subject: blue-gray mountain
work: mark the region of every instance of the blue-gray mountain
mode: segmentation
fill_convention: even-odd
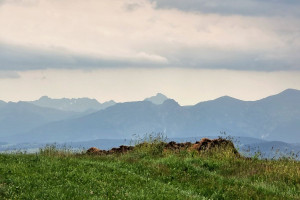
[[[157,93],[156,96],[153,96],[145,99],[144,101],[149,101],[153,103],[153,104],[157,104],[158,105],[164,103],[164,101],[167,101],[165,100],[170,99],[164,95],[160,93]]]
[[[224,131],[231,135],[261,138],[268,140],[276,140],[295,143],[300,142],[300,90],[288,89],[279,94],[256,101],[243,101],[226,96],[210,101],[200,103],[193,106],[180,106],[176,101],[169,99],[163,102],[163,104],[157,105],[147,101],[120,103],[99,111],[85,116],[47,124],[40,127],[19,135],[13,139],[16,141],[39,142],[84,141],[98,139],[110,139],[131,138],[132,134],[137,134],[141,135],[146,133],[157,132],[165,133],[169,137],[188,137],[217,135],[220,131]]]
[[[81,112],[89,112],[89,113],[100,110],[104,109],[115,104],[115,102],[113,101],[108,101],[101,104],[96,99],[84,98],[74,98],[70,99],[66,98],[58,99],[53,99],[46,96],[44,96],[39,99],[35,101],[27,102],[41,107],[45,107],[52,108],[60,110],[68,111]]]
[[[85,98],[71,99],[64,98],[60,99],[54,99],[44,96],[39,99],[35,101],[21,102],[16,103],[12,102],[7,103],[0,100],[0,140],[5,140],[15,142],[16,140],[20,141],[19,136],[32,130],[43,125],[47,124],[51,122],[75,118],[89,114],[106,108],[117,104],[113,101],[104,102],[103,105],[94,99]],[[154,103],[161,103],[168,98],[161,94],[156,95],[145,100],[150,101]]]
[[[6,105],[6,102],[0,100],[0,108]]]
[[[3,102],[0,102],[0,137],[15,135],[30,131],[33,129],[51,122],[82,116],[78,113],[70,112],[58,110],[50,108],[45,108],[33,105],[29,103],[23,102],[14,103],[12,102],[7,103]]]

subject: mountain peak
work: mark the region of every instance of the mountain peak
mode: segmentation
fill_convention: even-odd
[[[51,99],[47,96],[42,96],[38,99],[41,100],[46,100]]]
[[[298,102],[300,102],[300,90],[292,89],[286,89],[278,94],[272,95],[265,98],[261,99],[257,101],[258,103],[265,102],[269,102],[268,106],[279,104],[287,105],[292,106],[298,106]],[[269,103],[272,102],[272,104]]]
[[[169,99],[169,98],[161,93],[157,93],[156,95],[145,99],[144,101],[149,101],[153,103],[154,104],[159,104],[157,105],[162,104],[168,99]]]
[[[285,90],[278,94],[284,95],[287,95],[300,94],[300,90],[294,89],[288,88],[290,89],[287,89]]]
[[[102,104],[106,103],[115,104],[117,103],[113,100],[110,100],[105,102]]]
[[[229,102],[234,101],[242,101],[240,100],[227,95],[220,97],[214,100],[216,100],[226,102],[231,101]]]
[[[167,97],[165,95],[161,93],[157,93],[156,96]]]

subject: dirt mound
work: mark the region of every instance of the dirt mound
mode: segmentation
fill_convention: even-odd
[[[89,154],[99,154],[103,151],[95,147],[92,147],[88,149],[86,153]]]
[[[134,149],[134,147],[133,146],[129,146],[121,145],[121,146],[117,148],[113,148],[107,151],[105,150],[101,150],[95,147],[92,147],[87,150],[86,153],[92,155],[105,155],[110,154],[125,153]]]
[[[215,139],[202,138],[201,140],[196,142],[192,147],[192,149],[194,149],[198,151],[206,151],[211,150],[216,148],[227,149],[234,151],[232,152],[236,154],[239,152],[235,149],[233,142],[229,140],[221,138]]]
[[[162,142],[164,152],[165,151],[172,151],[177,152],[183,150],[195,150],[199,152],[207,151],[218,148],[231,150],[233,153],[238,155],[238,151],[236,150],[232,141],[221,138],[215,139],[202,138],[201,140],[196,142],[196,143],[187,142],[183,143],[177,143],[173,141],[172,141],[168,143],[164,143]],[[88,149],[86,153],[89,154],[93,155],[114,154],[121,154],[126,153],[135,149],[136,148],[142,147],[144,145],[150,145],[147,143],[141,143],[136,146],[136,147],[132,146],[128,146],[122,145],[121,146],[117,148],[113,148],[107,151],[98,149],[99,148],[93,147],[89,149]]]
[[[132,146],[128,146],[122,145],[118,148],[112,148],[111,150],[107,151],[108,154],[123,153],[125,153],[134,149],[134,147]]]
[[[190,148],[192,145],[193,144],[189,142],[181,143],[177,143],[173,141],[170,142],[165,145],[165,150],[182,150]]]

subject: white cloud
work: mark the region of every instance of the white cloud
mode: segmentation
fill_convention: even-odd
[[[39,51],[50,51],[63,57],[67,54],[84,57],[85,62],[79,62],[75,58],[74,68],[113,66],[133,66],[138,62],[139,66],[148,67],[152,65],[157,66],[205,68],[217,68],[249,70],[300,70],[298,54],[300,47],[300,26],[299,19],[293,16],[285,17],[278,16],[272,17],[264,17],[237,15],[230,15],[226,16],[216,13],[212,14],[187,12],[173,9],[157,9],[155,3],[145,0],[84,0],[16,0],[9,3],[4,2],[0,8],[0,43],[22,46],[23,49],[29,48],[39,49]],[[55,67],[65,67],[66,59],[61,60],[62,64],[50,62],[49,59],[41,60],[35,58],[39,57],[32,55],[32,59],[26,58],[27,65],[33,65],[40,66],[44,63],[48,68]],[[5,63],[0,63],[0,69],[4,66],[16,66],[12,58]],[[20,58],[20,62],[25,61]]]

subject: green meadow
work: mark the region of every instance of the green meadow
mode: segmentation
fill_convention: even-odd
[[[255,157],[251,158],[246,158],[234,155],[231,151],[227,151],[223,149],[200,153],[193,151],[165,151],[157,142],[145,147],[141,146],[130,152],[110,155],[89,155],[84,152],[76,153],[66,150],[58,150],[52,147],[48,147],[35,154],[16,153],[12,154],[0,154],[0,199],[81,199],[192,199],[300,199],[300,162],[292,159],[262,160]]]

